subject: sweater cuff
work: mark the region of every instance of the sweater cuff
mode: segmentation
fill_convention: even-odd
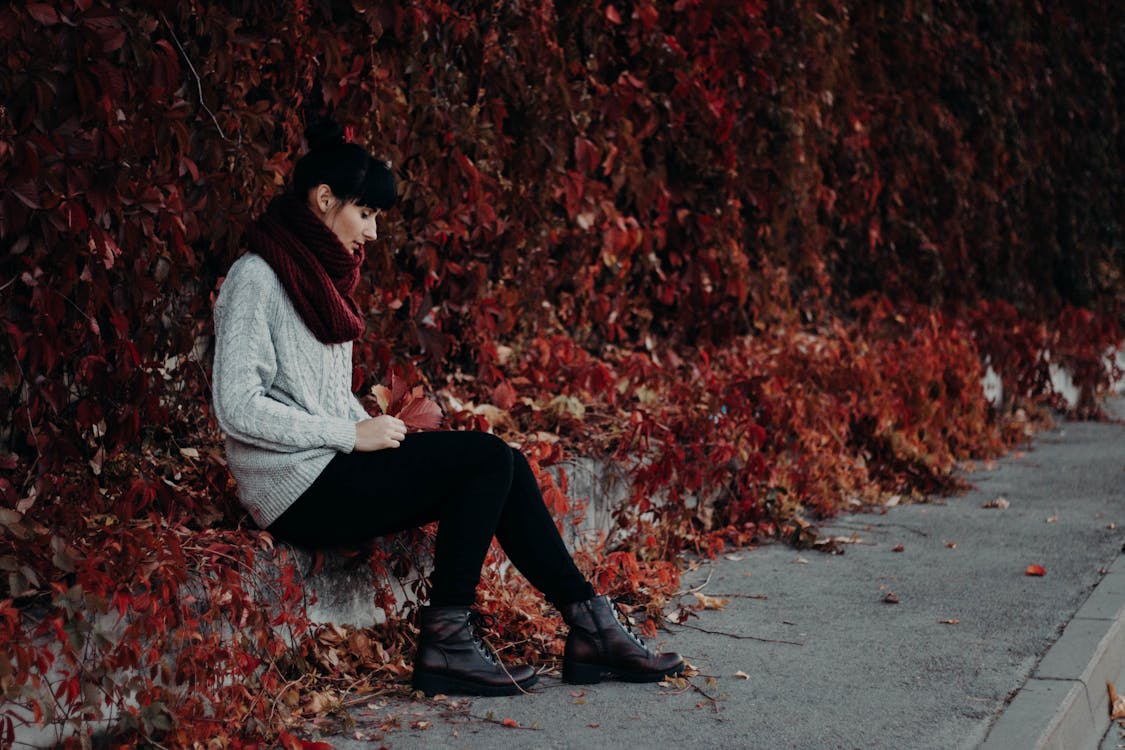
[[[329,427],[326,437],[327,441],[326,446],[345,453],[350,453],[355,449],[356,431],[355,422],[342,419],[333,419]]]

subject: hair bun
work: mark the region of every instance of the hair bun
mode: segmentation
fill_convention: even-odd
[[[345,131],[343,127],[331,119],[324,118],[314,121],[306,129],[305,136],[308,143],[310,152],[332,148],[346,143]]]

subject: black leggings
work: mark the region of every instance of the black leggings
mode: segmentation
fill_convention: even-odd
[[[375,537],[438,521],[429,604],[436,606],[472,606],[488,548],[494,535],[514,566],[557,607],[594,597],[593,589],[576,567],[541,496],[537,482],[524,456],[494,435],[481,432],[424,432],[409,434],[398,448],[337,455],[306,492],[267,529],[274,535],[299,545],[317,548],[363,543]]]

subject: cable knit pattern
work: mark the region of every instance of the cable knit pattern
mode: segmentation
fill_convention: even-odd
[[[352,392],[352,342],[325,344],[318,340],[304,323],[269,264],[259,256],[249,252],[233,264],[221,288],[214,309],[216,344],[212,386],[215,415],[226,436],[226,455],[230,469],[238,484],[240,500],[261,528],[273,523],[313,482],[337,452],[352,452],[355,441],[355,423],[369,416]]]

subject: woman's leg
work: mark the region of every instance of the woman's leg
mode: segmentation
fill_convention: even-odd
[[[494,534],[511,561],[521,573],[557,607],[592,598],[595,594],[591,585],[575,565],[543,500],[536,478],[522,452],[510,448],[513,455],[513,474],[511,486]]]
[[[591,596],[593,591],[573,563],[542,500],[533,475],[524,458],[496,436],[478,432],[431,432],[410,434],[398,449],[337,455],[308,491],[269,528],[280,537],[309,547],[359,543],[378,536],[438,521],[430,603],[435,606],[471,606],[490,541],[496,534],[515,565],[557,605]]]

